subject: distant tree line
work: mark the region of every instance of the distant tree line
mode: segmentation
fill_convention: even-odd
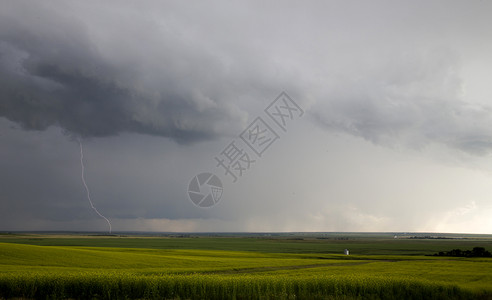
[[[488,251],[484,250],[486,249],[482,247],[474,247],[473,250],[466,250],[454,249],[450,251],[442,251],[435,254],[433,255],[436,256],[442,256],[463,257],[492,257],[492,254]]]
[[[408,238],[413,239],[456,239],[454,238],[448,237],[436,236],[412,236]]]

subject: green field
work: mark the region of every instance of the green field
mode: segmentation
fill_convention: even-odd
[[[492,238],[488,236],[468,236],[457,239],[412,239],[405,237],[394,239],[392,234],[320,234],[234,235],[199,235],[183,237],[165,236],[109,236],[33,234],[2,234],[0,238],[0,298],[109,299],[140,298],[165,299],[453,299],[492,299],[492,258],[434,257],[433,253],[459,248],[464,250],[479,246],[492,250]],[[350,249],[351,255],[342,255],[344,248]]]

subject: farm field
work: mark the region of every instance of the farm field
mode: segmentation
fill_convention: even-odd
[[[488,236],[469,236],[458,239],[431,239],[395,238],[388,234],[349,234],[335,235],[303,234],[267,236],[254,235],[224,236],[201,235],[187,237],[159,236],[112,236],[33,234],[0,234],[0,298],[78,298],[115,299],[128,298],[179,299],[431,299],[492,299],[492,258],[437,257],[432,254],[457,248],[468,249],[478,246],[492,249],[492,239]],[[352,253],[347,256],[342,254],[346,247]]]

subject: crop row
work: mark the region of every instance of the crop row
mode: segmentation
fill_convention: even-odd
[[[78,299],[123,299],[127,298],[138,299],[475,299],[479,298],[488,299],[491,295],[462,289],[456,286],[439,284],[411,279],[388,279],[380,277],[356,276],[330,276],[306,277],[251,275],[234,275],[228,276],[195,274],[189,275],[181,275],[147,276],[118,273],[102,272],[100,273],[48,274],[24,274],[20,275],[6,274],[0,274],[0,298],[21,298]]]

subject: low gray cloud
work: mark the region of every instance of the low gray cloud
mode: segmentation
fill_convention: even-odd
[[[357,69],[357,73],[342,73],[345,80],[332,83],[330,88],[326,89],[321,97],[328,99],[318,105],[313,114],[318,122],[329,129],[361,137],[374,143],[387,146],[401,146],[415,148],[421,148],[431,143],[437,143],[475,155],[482,155],[492,152],[492,107],[485,104],[465,101],[465,85],[461,73],[461,63],[459,57],[449,48],[431,48],[423,50],[410,49],[400,52],[396,51],[387,57],[368,57],[374,63],[368,66],[362,61]]]
[[[115,64],[113,60],[121,55],[113,52],[111,59],[101,51],[97,42],[91,39],[91,33],[83,22],[69,18],[48,5],[20,2],[4,4],[0,19],[0,115],[20,124],[26,129],[44,130],[53,124],[65,129],[68,133],[85,137],[114,135],[123,132],[134,132],[169,137],[180,142],[186,142],[213,138],[218,135],[230,133],[231,128],[241,128],[245,115],[238,108],[224,99],[225,95],[212,88],[205,89],[201,81],[207,82],[210,75],[223,77],[223,67],[218,59],[197,48],[188,49],[194,45],[185,45],[182,39],[165,36],[157,43],[148,45],[137,36],[126,36],[136,44],[141,43],[141,54],[132,53],[132,59],[138,58],[145,63],[151,60],[156,66],[143,70],[139,64]],[[154,32],[137,32],[142,35],[147,34],[153,36],[166,33],[155,29]],[[113,51],[124,46],[119,40],[111,45]],[[150,58],[144,56],[157,53]],[[140,17],[132,22],[139,23]],[[111,38],[108,32],[104,38]],[[181,70],[176,68],[181,62]]]

